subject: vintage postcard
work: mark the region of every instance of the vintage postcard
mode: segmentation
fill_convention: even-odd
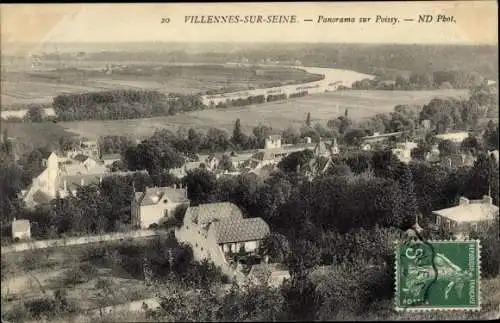
[[[500,318],[498,31],[498,2],[476,1],[177,3],[0,4],[0,150],[1,322],[333,321],[492,320]]]

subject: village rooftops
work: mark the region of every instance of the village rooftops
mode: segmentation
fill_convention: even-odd
[[[213,223],[217,241],[220,244],[240,242],[260,240],[270,233],[269,225],[261,218],[244,218],[231,216],[223,219],[219,219]]]
[[[220,219],[232,217],[236,217],[243,218],[242,213],[240,209],[234,204],[229,202],[224,202],[222,203],[214,203],[202,204],[198,206],[194,207],[189,207],[186,212],[185,217],[187,219],[194,223],[201,224],[208,224],[216,219]]]
[[[138,203],[142,206],[153,205],[157,204],[166,197],[170,202],[176,203],[180,203],[189,201],[186,195],[186,190],[182,188],[162,187],[155,187],[151,188],[146,188],[145,192],[137,192],[135,196]]]
[[[492,204],[491,197],[487,196],[480,200],[469,200],[461,196],[459,205],[452,207],[435,211],[434,213],[443,217],[454,221],[458,223],[473,222],[494,220],[499,208]]]

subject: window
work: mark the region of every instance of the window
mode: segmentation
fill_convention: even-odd
[[[168,203],[168,201],[169,200],[165,199],[164,198],[163,203],[167,204],[165,203]]]

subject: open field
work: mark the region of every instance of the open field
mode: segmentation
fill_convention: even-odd
[[[251,131],[252,128],[260,123],[269,124],[274,130],[281,130],[291,126],[302,126],[308,112],[310,111],[313,123],[319,122],[324,123],[328,120],[344,114],[345,107],[349,110],[349,116],[354,119],[362,119],[380,113],[390,112],[397,104],[427,104],[432,98],[459,97],[467,97],[467,90],[438,90],[434,91],[356,91],[332,92],[283,101],[250,106],[239,108],[205,110],[172,116],[142,119],[94,121],[62,122],[58,124],[67,130],[84,136],[91,137],[106,135],[125,135],[139,137],[149,136],[158,128],[169,128],[174,130],[182,126],[187,128],[192,127],[205,130],[211,127],[216,127],[231,131],[237,118],[244,120],[242,126],[244,131]],[[27,125],[18,125],[22,127]]]
[[[105,244],[46,249],[41,251],[16,253],[11,255],[2,255],[2,319],[5,314],[18,311],[20,302],[51,296],[60,288],[64,288],[67,294],[67,299],[70,304],[76,304],[78,311],[125,303],[150,297],[154,295],[154,290],[144,284],[144,281],[133,276],[123,268],[119,266],[112,265],[93,251],[104,245],[111,247],[116,247],[124,243],[105,243]],[[104,279],[109,289],[104,289],[98,283]],[[134,246],[142,247],[144,240],[134,242]]]
[[[3,106],[32,103],[51,103],[53,97],[61,94],[118,89],[153,89],[167,93],[172,92],[186,94],[192,94],[224,88],[229,92],[254,88],[265,88],[285,84],[295,84],[322,79],[320,75],[314,75],[299,69],[283,67],[265,67],[222,65],[180,65],[150,64],[144,63],[140,65],[108,65],[103,62],[100,67],[76,66],[62,68],[40,69],[27,72],[5,72],[2,76],[2,94],[1,98]]]

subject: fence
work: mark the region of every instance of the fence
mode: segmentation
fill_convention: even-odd
[[[128,239],[140,238],[157,236],[162,232],[151,230],[135,230],[135,231],[112,233],[92,236],[72,237],[60,239],[42,240],[17,243],[7,246],[1,246],[1,254],[20,252],[28,250],[44,249],[48,248],[70,246],[92,243]]]

